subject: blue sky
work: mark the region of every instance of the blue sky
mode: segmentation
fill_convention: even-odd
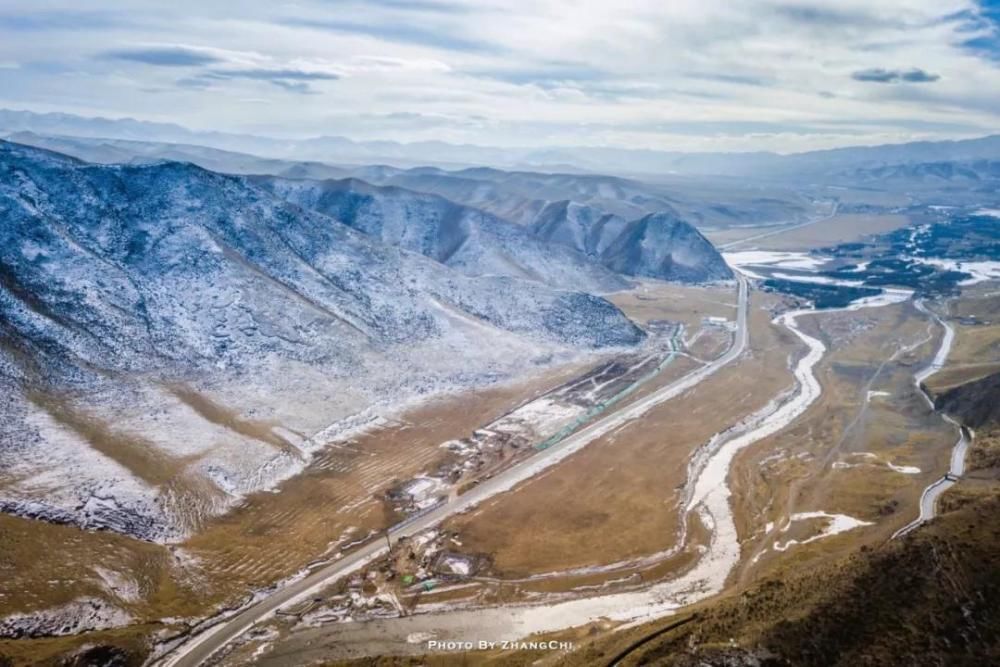
[[[765,0],[736,2],[719,0],[538,0],[530,3],[493,0],[313,0],[228,3],[208,0],[63,2],[8,0],[0,6],[0,107],[175,122],[195,129],[247,132],[284,136],[343,135],[358,139],[441,140],[502,146],[603,145],[678,150],[802,150],[852,144],[973,136],[1000,131],[1000,0]]]

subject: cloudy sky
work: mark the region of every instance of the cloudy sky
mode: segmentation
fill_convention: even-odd
[[[0,107],[175,122],[192,128],[288,136],[343,135],[357,139],[442,140],[504,146],[607,145],[678,150],[776,150],[784,152],[844,145],[1000,133],[1000,0],[456,0],[326,0],[221,2],[212,0],[48,2],[44,0],[5,0],[0,7]]]

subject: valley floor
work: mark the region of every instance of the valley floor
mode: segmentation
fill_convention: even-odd
[[[998,337],[991,329],[997,291],[993,282],[966,289],[961,297],[920,306],[910,299],[889,300],[876,307],[822,311],[795,318],[798,335],[777,315],[793,307],[782,296],[756,293],[751,306],[749,349],[736,363],[567,459],[562,464],[470,512],[452,518],[430,537],[434,560],[463,563],[462,569],[436,570],[432,586],[395,586],[393,576],[408,571],[391,562],[382,563],[304,612],[272,622],[226,657],[226,664],[332,664],[367,655],[424,655],[425,664],[582,664],[668,623],[661,621],[629,631],[627,601],[647,600],[638,591],[673,590],[659,582],[689,580],[701,559],[716,549],[718,526],[701,513],[689,514],[691,463],[708,442],[727,441],[726,429],[737,425],[736,436],[752,428],[767,433],[736,452],[723,479],[732,493],[738,562],[722,602],[702,601],[712,590],[696,593],[686,607],[668,594],[656,615],[721,614],[733,594],[758,595],[768,583],[798,577],[804,584],[815,570],[842,577],[844,559],[865,559],[870,550],[888,554],[870,568],[881,568],[912,547],[899,547],[891,536],[918,516],[921,492],[949,469],[956,428],[928,405],[914,380],[926,376],[931,394],[990,373]],[[576,650],[466,652],[462,645],[435,649],[433,642],[525,637],[570,642]],[[811,370],[821,389],[784,428],[760,428],[797,394],[803,360],[818,349],[823,351]],[[947,527],[952,508],[974,505],[979,517],[989,507],[975,504],[997,492],[981,474],[972,473],[938,502]],[[338,601],[344,597],[386,596],[396,608],[392,611],[360,614],[365,623],[336,624]],[[648,318],[649,295],[634,293],[616,300],[633,318]],[[728,631],[744,644],[764,633],[760,622]],[[429,552],[419,547],[398,552],[406,558],[425,559]],[[931,313],[937,314],[957,331],[953,343]],[[928,375],[920,371],[944,355],[948,362]],[[794,595],[795,605],[816,604],[803,590]],[[572,609],[590,609],[577,619]],[[802,664],[821,664],[814,655]],[[940,537],[919,538],[921,546]],[[513,622],[521,630],[504,634]]]
[[[71,526],[52,525],[5,515],[3,567],[13,575],[4,579],[0,593],[0,610],[21,619],[25,639],[0,641],[0,652],[17,660],[59,655],[82,643],[109,641],[142,656],[148,637],[168,637],[216,609],[243,605],[251,594],[295,575],[310,565],[377,536],[384,527],[399,522],[410,510],[388,500],[404,481],[454,468],[466,453],[449,446],[485,425],[510,422],[515,431],[527,425],[526,437],[536,442],[560,425],[543,409],[537,415],[523,406],[547,403],[531,400],[549,392],[568,406],[627,390],[614,398],[623,407],[642,400],[672,381],[705,365],[726,350],[735,311],[735,296],[732,288],[704,289],[649,284],[614,297],[630,305],[634,318],[654,331],[667,347],[650,349],[647,361],[625,358],[613,368],[601,360],[545,372],[535,378],[484,391],[442,399],[389,421],[347,442],[331,446],[302,473],[271,492],[253,494],[230,513],[207,522],[194,536],[177,545],[156,545],[105,532],[83,532]],[[31,636],[46,634],[45,619],[58,618],[58,610],[78,599],[92,600],[97,608],[121,611],[123,628],[97,631],[84,625],[62,637]],[[479,453],[472,479],[518,453],[508,447],[490,457]],[[525,420],[512,418],[526,411]],[[461,491],[461,481],[451,486]]]
[[[726,593],[760,590],[761,583],[831,567],[862,548],[878,548],[916,515],[921,491],[946,470],[956,432],[924,401],[913,380],[942,347],[942,328],[910,300],[868,308],[838,310],[781,318],[796,306],[787,296],[753,291],[747,321],[749,344],[730,364],[590,441],[560,462],[472,509],[406,539],[394,539],[392,552],[353,575],[285,608],[228,647],[224,664],[286,665],[347,660],[371,654],[421,655],[438,639],[478,641],[493,631],[522,639],[541,627],[585,650],[564,660],[607,651],[664,623],[609,634],[625,621],[716,608],[705,598],[723,590],[701,582],[689,589],[661,587],[695,577],[707,555],[719,553],[720,516],[699,508],[694,482],[729,442],[746,441],[728,455],[718,484],[732,494],[733,568],[720,570]],[[516,383],[434,401],[327,450],[273,493],[256,494],[182,543],[167,546],[0,515],[0,569],[14,574],[0,582],[1,615],[35,613],[81,599],[92,600],[96,617],[117,609],[128,616],[122,628],[96,632],[83,625],[67,636],[0,641],[0,654],[19,662],[46,662],[86,644],[116,646],[136,665],[148,654],[150,640],[168,640],[224,607],[235,609],[315,565],[382,539],[384,530],[461,495],[611,411],[626,411],[722,358],[735,342],[736,300],[733,288],[680,287],[649,282],[611,299],[654,336],[642,353],[559,368]],[[957,330],[946,366],[927,380],[932,394],[988,374],[998,338],[990,326],[997,307],[995,285],[985,282],[953,300],[928,304]],[[426,664],[513,664],[564,659],[559,651],[435,654]],[[649,606],[655,590],[669,591],[654,612],[608,614],[602,596]],[[963,481],[941,500],[942,507],[978,500],[982,484]],[[776,428],[766,426],[796,400],[802,406]],[[580,609],[583,622],[566,621],[561,610]],[[822,390],[800,400],[811,376]]]
[[[703,515],[678,512],[687,503],[687,464],[702,443],[756,411],[768,414],[795,389],[790,369],[803,354],[802,346],[771,315],[782,308],[780,296],[757,294],[750,320],[750,349],[741,360],[565,461],[560,466],[440,528],[449,537],[448,552],[487,565],[472,577],[452,577],[435,590],[396,592],[407,617],[396,620],[387,617],[360,624],[315,626],[323,616],[312,612],[299,620],[282,620],[230,658],[237,665],[260,648],[258,663],[280,665],[370,653],[423,653],[432,639],[456,641],[507,638],[512,604],[551,605],[553,614],[563,617],[574,604],[559,600],[614,593],[609,610],[632,599],[624,591],[645,589],[652,582],[683,578],[714,544],[713,526],[704,524]],[[811,566],[879,541],[910,520],[923,486],[940,475],[953,439],[951,429],[925,406],[912,384],[912,372],[933,355],[940,338],[920,311],[909,302],[884,307],[811,315],[799,324],[830,349],[814,369],[824,391],[794,423],[738,452],[729,475],[741,557],[736,579],[746,582],[789,567]],[[546,627],[538,613],[524,614],[523,629]]]

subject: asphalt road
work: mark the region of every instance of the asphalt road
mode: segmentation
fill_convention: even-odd
[[[935,517],[936,513],[936,503],[939,496],[953,486],[964,473],[966,453],[969,447],[972,433],[946,414],[941,413],[942,417],[957,429],[959,437],[953,448],[948,472],[925,488],[920,499],[918,517],[892,534],[892,539],[905,535]],[[914,380],[917,389],[933,411],[937,410],[933,399],[924,386],[925,381],[943,368],[951,349],[954,338],[954,328],[935,313],[930,311],[919,298],[915,303],[916,308],[926,314],[944,328],[944,335],[940,346],[930,364],[915,375]]]
[[[775,236],[832,219],[837,214],[839,207],[839,203],[835,202],[831,212],[827,215],[819,217],[800,223],[791,225],[745,238],[718,245],[718,250],[723,251],[730,250],[744,244]]]
[[[390,531],[390,538],[394,539],[419,533],[512,487],[560,461],[600,437],[635,419],[641,418],[649,409],[690,389],[741,355],[747,344],[748,283],[744,277],[738,276],[738,305],[736,330],[733,343],[724,355],[640,400],[607,414],[588,426],[546,449],[482,482],[462,495],[451,499],[419,517]],[[163,667],[196,667],[258,623],[270,619],[279,608],[295,605],[315,597],[328,586],[382,556],[388,549],[384,540],[378,539],[365,545],[336,561],[324,566],[302,579],[279,589],[230,618],[192,637],[154,663]]]

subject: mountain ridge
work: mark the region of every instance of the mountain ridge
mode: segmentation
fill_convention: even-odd
[[[465,276],[425,257],[382,243],[327,216],[296,207],[235,176],[217,174],[189,164],[93,165],[47,151],[0,142],[0,327],[0,383],[8,399],[0,407],[0,422],[5,425],[0,462],[15,479],[0,494],[4,512],[119,532],[154,541],[175,540],[252,492],[266,488],[300,471],[320,445],[309,434],[337,432],[376,420],[379,412],[438,392],[490,383],[556,361],[641,342],[644,333],[606,300],[583,292],[559,290],[515,278]],[[199,403],[232,413],[232,419],[213,421]],[[234,429],[241,422],[275,426]]]
[[[507,275],[541,282],[557,288],[572,288],[593,292],[605,292],[626,288],[628,282],[573,249],[537,238],[524,228],[480,210],[458,204],[434,194],[416,192],[395,186],[377,186],[358,179],[316,181],[255,177],[250,181],[282,198],[304,208],[325,214],[386,243],[419,253],[469,275]]]

